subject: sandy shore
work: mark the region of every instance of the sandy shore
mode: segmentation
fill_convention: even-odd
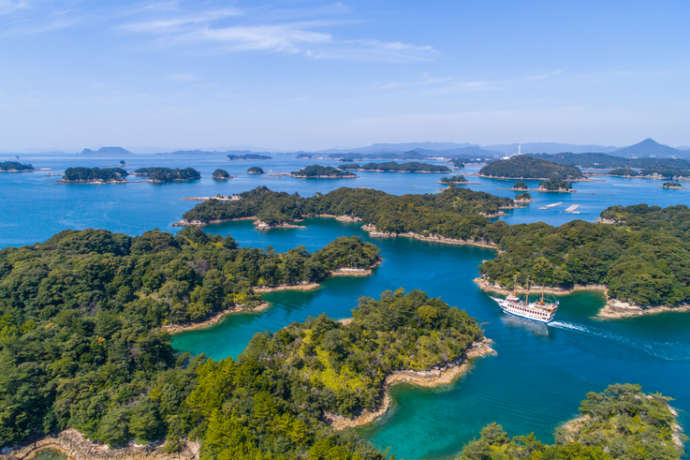
[[[173,324],[163,325],[161,328],[171,334],[175,334],[186,331],[202,329],[213,326],[219,323],[227,316],[233,314],[240,313],[259,312],[267,310],[270,306],[269,302],[264,302],[253,308],[247,308],[242,306],[232,307],[217,313],[215,315],[204,321],[184,324]]]
[[[132,445],[128,447],[110,449],[105,445],[91,442],[75,429],[67,429],[54,436],[49,436],[42,439],[9,452],[6,456],[0,456],[9,460],[17,459],[24,460],[32,459],[43,450],[50,449],[56,450],[64,454],[71,460],[108,460],[112,459],[123,460],[168,460],[172,459],[185,460],[195,460],[199,459],[200,444],[187,441],[184,449],[177,453],[172,454],[162,451],[163,444],[154,444],[143,446]]]
[[[572,289],[568,289],[549,287],[544,287],[544,293],[549,294],[563,296],[582,291],[595,291],[603,293],[606,297],[606,304],[597,313],[596,318],[605,320],[612,319],[621,319],[662,313],[671,312],[690,312],[690,304],[684,304],[677,306],[650,306],[646,307],[614,299],[608,297],[608,288],[604,285],[575,285]],[[504,295],[512,294],[512,290],[506,289],[496,284],[491,283],[480,277],[474,279],[474,281],[484,292],[492,292]],[[543,289],[539,286],[532,286],[529,291],[522,287],[518,287],[517,292],[520,294],[540,294]]]
[[[365,411],[357,417],[349,418],[333,414],[323,414],[326,419],[336,431],[367,425],[385,414],[391,406],[392,400],[388,391],[393,385],[405,383],[428,388],[451,384],[470,370],[472,360],[488,355],[495,355],[496,353],[491,346],[493,341],[485,337],[482,341],[476,342],[471,346],[460,360],[442,367],[426,371],[416,371],[406,370],[396,371],[388,375],[385,380],[384,387],[385,394],[380,408],[374,411]],[[349,323],[352,319],[348,318],[339,321],[344,324]]]
[[[494,243],[483,241],[467,240],[447,238],[437,235],[433,235],[427,236],[411,232],[401,233],[380,232],[372,224],[362,225],[362,229],[368,233],[371,237],[378,238],[390,238],[403,237],[410,238],[422,241],[434,242],[453,245],[466,245],[475,246],[493,249],[498,249],[498,246]]]

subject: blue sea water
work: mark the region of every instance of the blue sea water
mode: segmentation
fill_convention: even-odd
[[[549,327],[504,316],[493,302],[471,282],[481,261],[494,256],[491,250],[469,247],[455,247],[403,239],[386,240],[370,239],[356,224],[344,224],[325,219],[309,219],[303,229],[279,229],[258,233],[248,221],[207,227],[208,233],[232,235],[242,246],[273,247],[280,251],[303,245],[310,250],[318,249],[339,235],[358,235],[381,247],[384,262],[371,277],[330,279],[314,292],[279,292],[265,296],[273,306],[265,312],[231,316],[213,328],[180,334],[172,339],[175,348],[219,359],[239,355],[255,332],[276,330],[292,322],[323,313],[335,318],[349,317],[360,296],[375,296],[385,289],[421,289],[465,310],[481,322],[488,337],[494,339],[498,355],[477,360],[472,371],[453,386],[430,390],[398,385],[393,391],[394,406],[384,418],[359,431],[376,445],[406,459],[451,457],[487,423],[498,421],[513,435],[534,432],[541,440],[551,441],[554,428],[577,412],[577,406],[588,391],[599,390],[614,382],[640,382],[647,391],[659,391],[676,399],[672,404],[680,410],[681,421],[687,428],[690,405],[690,314],[674,313],[617,321],[599,321],[592,318],[604,300],[595,293],[579,293],[562,299],[556,322]],[[152,228],[175,231],[171,224],[195,204],[182,197],[243,192],[258,185],[308,195],[344,186],[371,187],[398,194],[438,192],[440,175],[384,174],[362,174],[354,180],[303,180],[274,176],[315,162],[288,157],[262,162],[243,161],[229,162],[222,156],[201,159],[191,156],[127,156],[128,169],[144,166],[194,167],[202,171],[202,180],[192,183],[157,185],[137,181],[124,185],[63,185],[55,183],[63,169],[69,166],[114,166],[119,159],[77,158],[73,155],[27,157],[22,159],[52,171],[0,175],[0,246],[15,246],[44,240],[65,228],[104,228],[136,235]],[[535,201],[527,208],[512,211],[502,218],[510,223],[543,221],[556,225],[578,218],[592,221],[609,205],[646,203],[664,206],[690,203],[690,191],[662,190],[660,181],[606,178],[600,181],[575,183],[576,194],[531,193]],[[459,171],[470,179],[469,188],[511,197],[510,182],[475,177],[478,166]],[[220,184],[209,179],[212,169],[224,167],[236,178]],[[246,168],[256,164],[267,170],[266,176],[246,176]],[[579,204],[582,213],[576,216],[563,211],[569,204]],[[565,204],[541,211],[539,206],[560,201]]]

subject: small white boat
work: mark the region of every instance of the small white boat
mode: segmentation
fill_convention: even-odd
[[[578,204],[574,204],[565,209],[566,212],[573,214],[579,214],[580,212],[578,209],[580,205]]]
[[[562,205],[564,203],[559,201],[560,202],[553,203],[539,207],[540,210],[545,210]]]

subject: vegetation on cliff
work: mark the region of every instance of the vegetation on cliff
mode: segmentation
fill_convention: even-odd
[[[91,439],[119,446],[133,438],[141,442],[185,435],[186,431],[179,409],[196,380],[195,368],[202,358],[191,360],[189,356],[174,353],[168,336],[159,326],[201,321],[222,310],[259,304],[260,299],[252,287],[322,281],[333,270],[344,267],[367,268],[379,261],[378,248],[353,237],[337,239],[312,255],[300,247],[282,254],[271,250],[238,248],[231,237],[208,236],[198,228],[186,228],[175,236],[155,230],[136,237],[99,230],[63,231],[42,244],[0,250],[0,387],[0,447],[73,426]]]
[[[196,170],[192,168],[175,168],[175,169],[163,167],[148,167],[146,168],[140,168],[134,171],[134,174],[138,176],[148,177],[151,182],[158,183],[180,182],[196,180],[200,179],[200,173]]]
[[[578,167],[567,165],[561,165],[547,160],[536,158],[526,155],[518,155],[507,159],[494,161],[483,167],[480,171],[480,175],[485,176],[499,178],[526,179],[546,179],[550,178],[567,179],[571,180],[583,178],[584,176]]]
[[[510,438],[500,425],[492,424],[483,428],[480,438],[467,444],[458,460],[548,459],[633,460],[657,459],[662,460],[676,460],[681,458],[684,452],[680,443],[682,435],[677,432],[677,419],[668,404],[669,399],[659,394],[645,394],[639,385],[625,384],[616,384],[610,386],[600,393],[588,393],[579,410],[581,415],[557,430],[555,444],[547,445],[538,441],[533,434]]]
[[[128,175],[127,171],[121,168],[101,168],[95,167],[91,168],[87,167],[71,167],[66,169],[62,181],[68,183],[96,183],[123,182]]]

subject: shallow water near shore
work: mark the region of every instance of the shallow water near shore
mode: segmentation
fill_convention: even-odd
[[[302,245],[313,252],[340,235],[358,235],[380,247],[384,261],[369,278],[337,278],[325,281],[319,290],[308,292],[278,292],[264,296],[273,306],[264,312],[231,315],[215,327],[183,333],[172,338],[177,350],[203,353],[215,359],[239,355],[256,332],[275,331],[292,322],[325,313],[334,318],[348,317],[362,295],[377,297],[383,289],[421,289],[467,311],[481,322],[499,355],[476,360],[473,369],[455,384],[436,389],[423,389],[402,385],[393,388],[394,407],[385,417],[359,431],[376,445],[406,459],[450,458],[485,425],[496,420],[512,434],[525,434],[533,430],[541,441],[551,442],[554,428],[577,413],[578,405],[588,391],[598,391],[615,382],[641,383],[646,391],[659,391],[676,399],[671,404],[680,410],[681,423],[689,429],[690,391],[690,313],[671,313],[614,321],[592,319],[604,302],[599,293],[581,292],[563,298],[555,321],[548,326],[504,315],[493,301],[473,283],[481,261],[495,256],[492,250],[409,240],[371,238],[355,224],[346,224],[327,219],[309,219],[303,229],[279,229],[258,233],[249,221],[206,227],[206,232],[233,236],[241,246],[273,247],[280,252]],[[202,181],[180,184],[157,185],[141,182],[118,185],[60,185],[46,172],[0,175],[0,247],[30,244],[44,240],[64,229],[102,228],[136,235],[156,227],[166,231],[178,231],[170,225],[195,204],[182,197],[238,193],[264,184],[273,189],[310,195],[344,186],[367,186],[398,194],[440,191],[437,174],[360,174],[360,179],[304,181],[286,177],[248,177],[245,169],[258,163],[269,173],[287,172],[318,161],[300,161],[290,158],[261,162],[229,162],[220,155],[216,158],[170,157],[128,157],[129,169],[145,166],[197,167],[202,173]],[[510,211],[502,218],[510,223],[542,221],[557,225],[576,218],[594,221],[605,207],[617,204],[627,205],[645,202],[665,206],[690,202],[690,192],[661,190],[661,181],[606,178],[602,181],[575,183],[575,194],[531,193],[535,201],[527,208]],[[104,159],[45,156],[22,159],[40,167],[51,167],[56,174],[68,166],[113,166],[118,162]],[[512,197],[511,182],[471,177],[479,166],[470,166],[455,173],[465,174],[472,183],[469,188]],[[218,183],[210,180],[210,172],[220,166],[238,178]],[[574,216],[563,211],[569,204],[580,204],[582,213]],[[539,206],[560,201],[565,204],[541,211]]]

